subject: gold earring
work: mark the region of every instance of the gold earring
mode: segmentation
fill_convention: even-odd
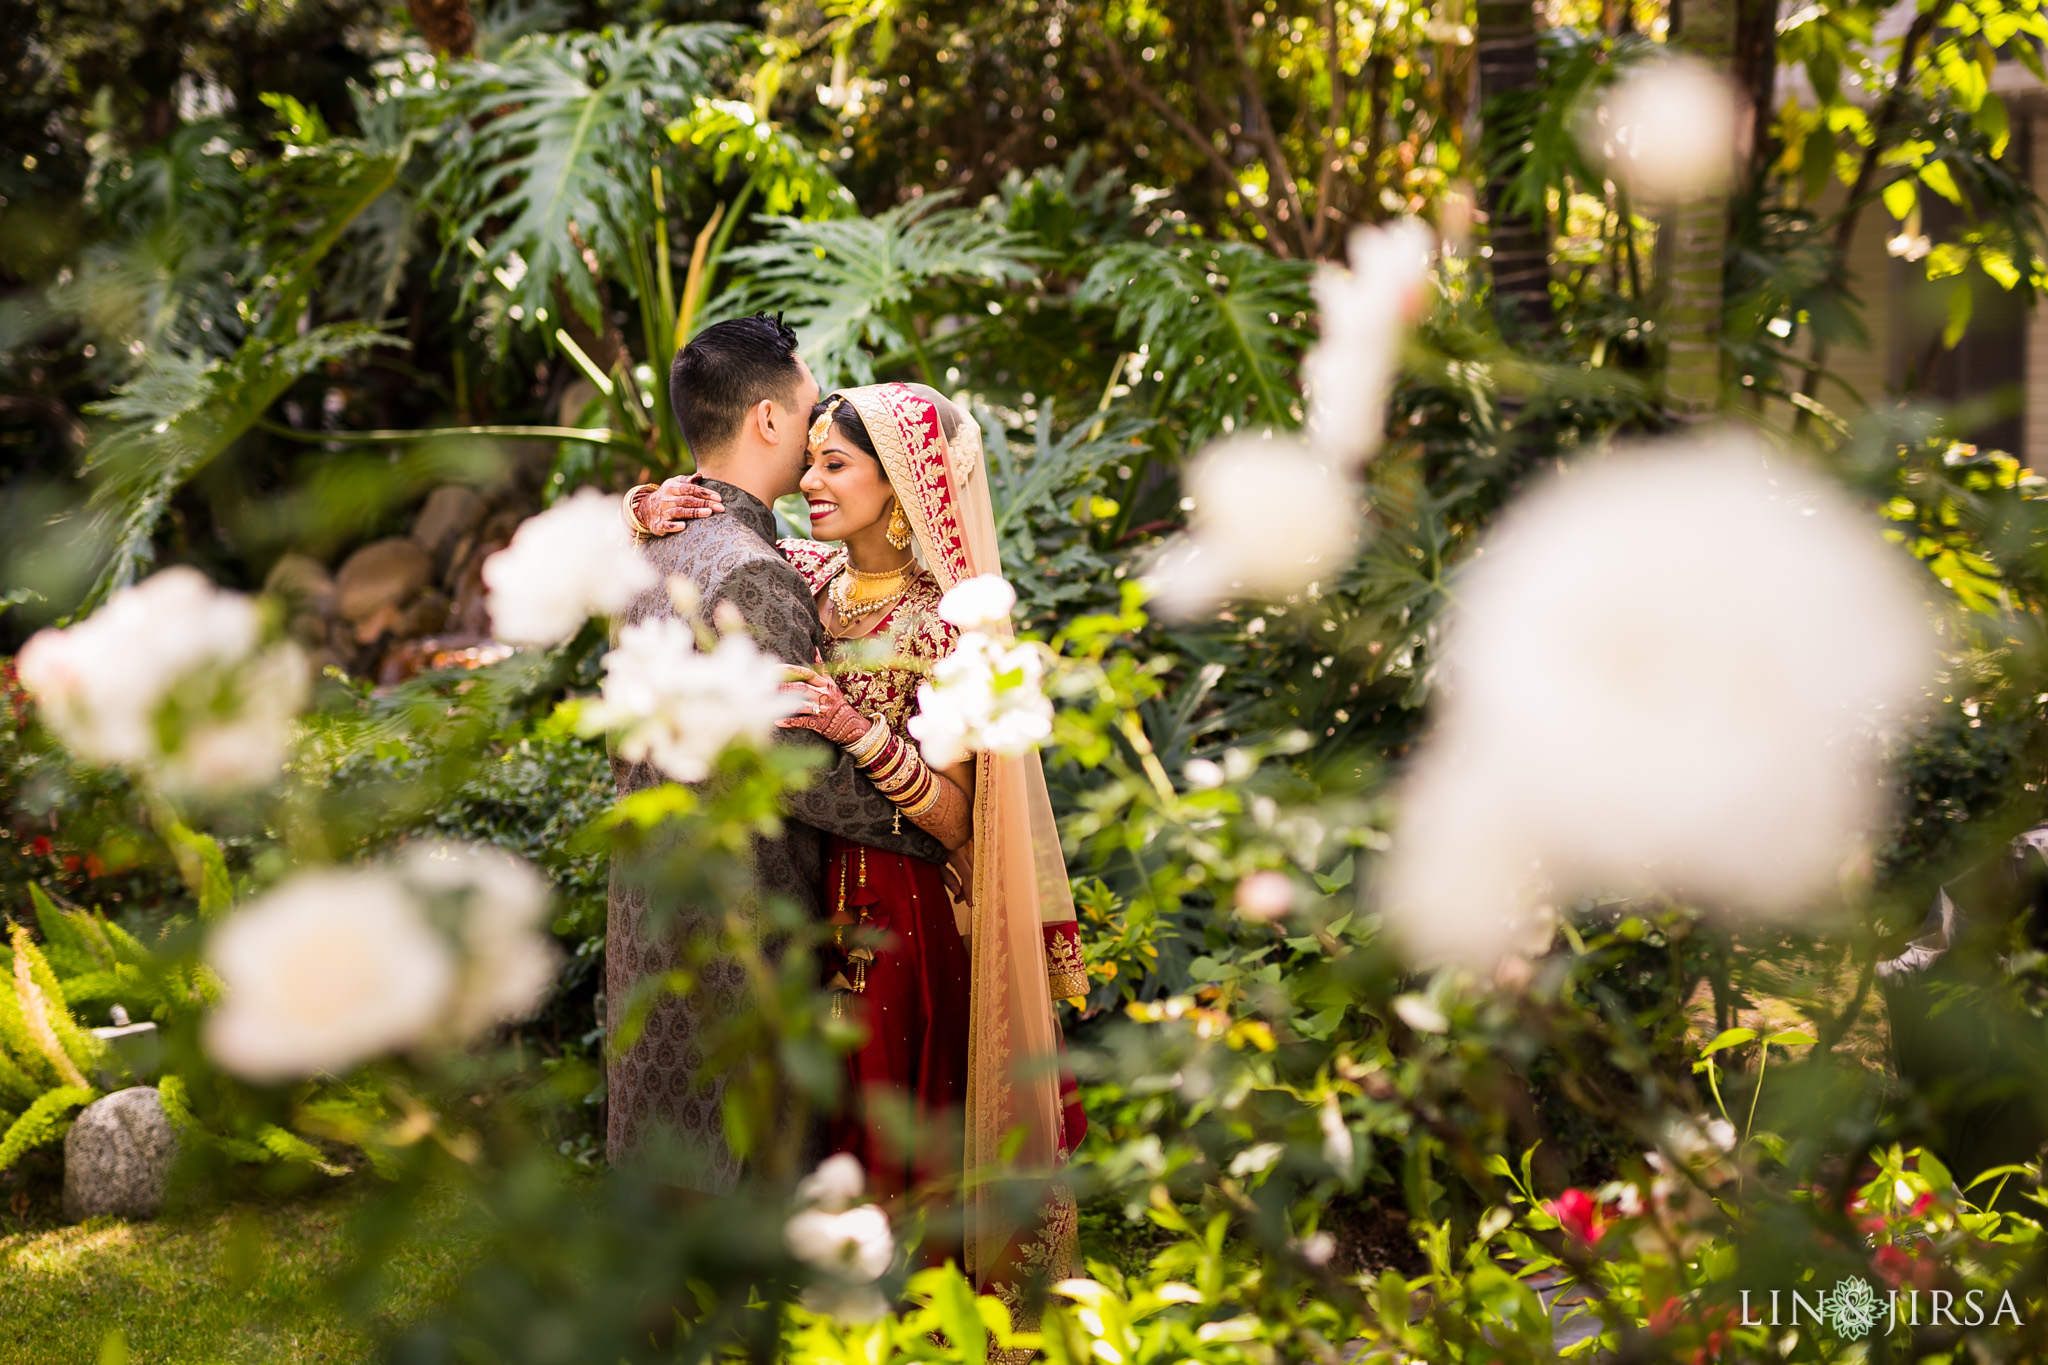
[[[911,545],[912,531],[899,500],[893,506],[891,518],[884,534],[888,542],[894,548],[903,549]]]

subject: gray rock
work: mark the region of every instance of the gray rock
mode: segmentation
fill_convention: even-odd
[[[83,1109],[66,1136],[62,1204],[64,1216],[73,1222],[100,1215],[134,1218],[152,1218],[163,1205],[169,1173],[177,1155],[177,1138],[154,1087],[132,1087],[106,1096]]]
[[[472,489],[459,485],[444,485],[432,491],[416,516],[411,531],[411,538],[433,558],[437,570],[445,571],[460,542],[479,526],[488,510],[484,499]]]
[[[432,575],[432,562],[426,551],[408,537],[394,537],[364,545],[350,556],[337,575],[339,614],[351,623],[360,623],[387,609],[396,610],[428,583]]]

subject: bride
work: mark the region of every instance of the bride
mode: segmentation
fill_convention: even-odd
[[[789,684],[810,704],[783,724],[808,728],[843,747],[902,812],[953,850],[967,900],[951,901],[939,865],[830,837],[824,874],[833,938],[826,963],[836,1008],[862,1025],[866,1040],[845,1059],[853,1102],[830,1131],[832,1149],[858,1156],[878,1194],[904,1196],[961,1183],[966,1267],[979,1286],[1020,1308],[1025,1287],[1070,1275],[1076,1220],[1071,1196],[1058,1181],[1019,1190],[1003,1170],[1056,1171],[1085,1134],[1085,1119],[1061,1060],[1063,1048],[1052,1002],[1088,990],[1063,863],[1039,758],[984,755],[945,771],[928,768],[906,731],[923,675],[954,648],[959,632],[938,614],[944,592],[970,577],[1002,573],[977,424],[954,404],[927,386],[889,383],[833,391],[813,409],[802,488],[818,540],[784,539],[778,546],[807,581],[830,643],[820,668]],[[682,486],[683,501],[702,515],[714,495]]]

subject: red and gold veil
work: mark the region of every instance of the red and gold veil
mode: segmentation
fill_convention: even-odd
[[[971,953],[971,1023],[964,1160],[967,1271],[981,1285],[1015,1292],[1014,1276],[1037,1275],[1055,1281],[1071,1273],[1075,1223],[1072,1196],[1054,1179],[1033,1196],[1036,1214],[1018,1214],[1012,1173],[1052,1175],[1068,1156],[1069,1129],[1060,1086],[1061,1042],[1046,959],[1047,925],[1071,925],[1075,913],[1041,763],[1036,752],[1013,758],[979,753],[973,804],[973,891],[971,908],[956,907]],[[925,386],[887,383],[837,391],[859,413],[916,538],[925,564],[945,591],[972,577],[1003,573],[979,430],[971,415]],[[1006,1160],[1003,1149],[1017,1134],[1023,1139]]]

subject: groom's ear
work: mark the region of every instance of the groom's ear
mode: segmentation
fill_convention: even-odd
[[[748,415],[748,420],[752,425],[757,436],[766,444],[775,445],[777,437],[778,423],[775,401],[771,399],[762,399],[753,406]]]

